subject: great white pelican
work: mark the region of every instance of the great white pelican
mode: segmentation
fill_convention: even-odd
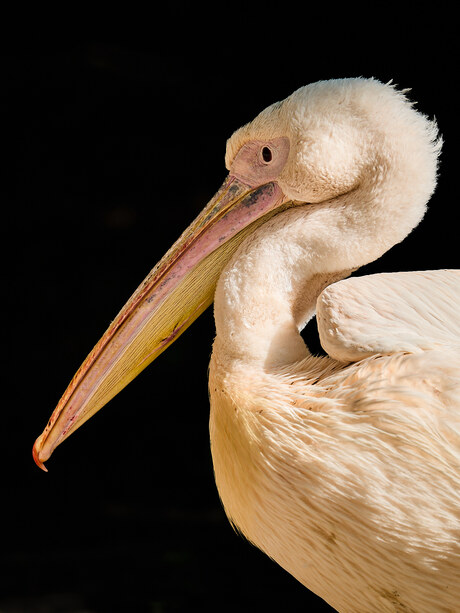
[[[229,519],[248,539],[339,612],[460,612],[460,273],[455,270],[382,274],[345,279],[357,268],[377,258],[402,239],[420,222],[435,186],[440,141],[435,124],[414,109],[403,92],[375,80],[358,78],[318,82],[302,88],[281,102],[272,105],[232,135],[227,144],[226,163],[229,173],[221,189],[140,285],[77,372],[34,447],[34,459],[42,468],[55,448],[105,404],[173,342],[214,301],[216,332],[209,372],[211,448],[218,491]],[[311,356],[299,332],[316,312],[320,340],[328,356]]]

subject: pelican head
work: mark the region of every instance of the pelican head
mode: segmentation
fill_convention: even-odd
[[[322,270],[340,270],[356,268],[376,258],[405,237],[423,216],[426,204],[435,186],[437,157],[440,146],[435,125],[413,109],[402,93],[375,80],[358,78],[319,82],[299,89],[286,99],[267,108],[252,121],[235,132],[228,141],[225,161],[229,174],[218,192],[137,289],[83,363],[59,402],[46,427],[35,443],[33,453],[40,468],[58,445],[103,406],[173,342],[211,304],[220,273],[241,245],[272,217],[293,208],[334,211],[329,256],[321,259]],[[356,242],[356,231],[347,243],[349,228],[359,229],[360,242]]]
[[[426,209],[426,204],[436,185],[437,155],[440,148],[436,125],[414,109],[403,93],[390,84],[384,85],[375,79],[352,79],[323,81],[302,87],[282,102],[274,104],[263,111],[252,121],[235,132],[227,143],[226,166],[230,173],[242,173],[239,167],[247,151],[257,149],[260,157],[265,147],[284,138],[289,145],[289,155],[274,179],[282,191],[285,199],[301,204],[322,203],[339,198],[346,204],[346,216],[359,215],[366,226],[373,214],[367,209],[379,206],[379,237],[383,250],[373,256],[378,257],[391,246],[399,242],[419,223]],[[404,190],[406,204],[400,213],[391,206],[391,199],[387,198],[385,203],[375,197],[384,185],[387,190],[390,169],[395,188]],[[352,194],[358,189],[360,198],[344,197]],[[258,159],[254,156],[250,163],[254,167]]]

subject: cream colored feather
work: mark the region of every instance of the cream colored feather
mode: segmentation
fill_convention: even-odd
[[[210,365],[211,441],[217,486],[230,521],[252,542],[340,612],[451,612],[460,610],[460,335],[457,312],[460,295],[459,271],[387,274],[339,281],[404,238],[421,219],[435,184],[439,144],[435,125],[414,110],[401,93],[374,80],[352,79],[324,82],[303,88],[281,103],[271,106],[231,137],[227,149],[227,166],[231,169],[238,152],[246,142],[287,136],[291,144],[289,158],[278,180],[286,196],[303,203],[272,218],[244,240],[219,279],[215,298],[216,338]],[[315,312],[317,300],[320,338],[330,357],[311,356],[298,332]]]

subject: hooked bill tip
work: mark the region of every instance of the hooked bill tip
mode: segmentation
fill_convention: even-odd
[[[32,453],[33,457],[33,458],[38,467],[42,469],[44,472],[48,472],[48,470],[40,459],[39,456],[39,452],[37,444],[39,439],[38,438],[33,447]]]

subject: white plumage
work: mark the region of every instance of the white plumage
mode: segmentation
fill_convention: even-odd
[[[460,343],[460,270],[439,270],[435,271],[386,273],[359,278],[350,278],[330,286],[322,292],[317,301],[317,319],[321,345],[330,356],[344,362],[353,362],[377,354],[392,354],[398,352],[415,352],[432,349],[453,348]]]
[[[328,358],[308,356],[295,363],[267,371],[244,361],[223,359],[218,337],[210,371],[211,413],[211,436],[217,486],[230,519],[246,536],[294,576],[340,611],[457,611],[460,594],[459,491],[460,450],[459,377],[460,370],[459,347],[452,338],[444,345],[436,339],[431,350],[422,350],[415,344],[408,325],[404,330],[413,347],[413,354],[405,350],[373,355],[365,359],[358,358],[363,332],[383,319],[382,314],[365,307],[360,285],[379,285],[379,281],[393,275],[375,275],[369,278],[346,280],[333,285],[320,295],[320,299],[341,296],[342,302],[334,304],[339,320],[321,319],[321,327],[333,326],[336,332],[351,314],[363,323],[355,340],[350,335],[345,346],[351,359],[362,360],[349,365]],[[401,327],[397,314],[387,312],[386,328]],[[359,294],[359,302],[346,295],[348,283]],[[400,299],[394,301],[402,314],[412,309]],[[447,280],[457,283],[457,293],[460,276],[456,271]],[[429,280],[425,284],[425,304],[429,302]],[[379,299],[372,293],[370,297],[375,306]],[[423,312],[417,311],[419,322],[424,319]],[[444,302],[438,295],[433,303]],[[416,324],[417,340],[422,338]]]
[[[436,182],[437,159],[441,145],[435,124],[414,110],[402,92],[371,79],[345,79],[308,85],[265,111],[230,137],[225,161],[230,174],[221,190],[141,285],[80,368],[34,447],[34,457],[41,468],[56,446],[98,410],[179,335],[211,302],[218,273],[215,301],[216,334],[209,373],[211,446],[218,490],[230,521],[248,538],[304,584],[341,612],[451,613],[460,610],[460,325],[458,315],[460,272],[454,270],[385,274],[346,279],[355,269],[375,259],[406,236],[422,218]],[[316,311],[321,342],[330,357],[312,357],[299,333]]]
[[[215,299],[217,334],[210,368],[211,438],[217,485],[228,516],[244,535],[339,611],[460,611],[460,327],[459,323],[460,271],[384,274],[333,282],[381,253],[404,236],[419,221],[434,184],[437,151],[434,128],[392,88],[373,81],[353,80],[318,84],[302,89],[281,105],[273,106],[234,136],[229,144],[228,165],[243,139],[265,139],[289,133],[296,161],[284,172],[283,192],[303,202],[320,202],[290,210],[270,220],[245,241],[220,277]],[[298,332],[314,312],[317,299],[320,340],[331,358],[310,356]],[[314,193],[307,175],[326,177]]]

